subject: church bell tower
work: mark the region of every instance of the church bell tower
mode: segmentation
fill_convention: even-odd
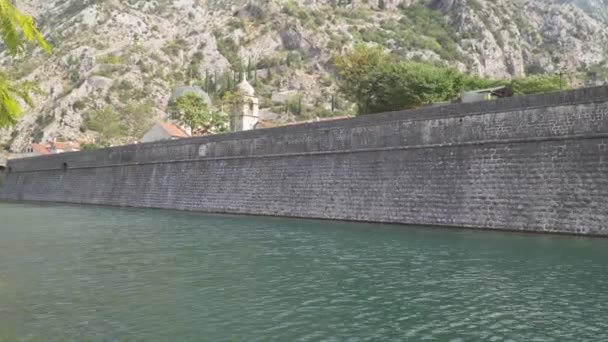
[[[255,90],[251,84],[247,80],[245,76],[244,79],[237,85],[236,89],[239,97],[240,97],[239,102],[235,109],[235,113],[233,113],[231,127],[233,131],[240,131],[253,130],[258,122],[259,120],[259,100],[255,95]]]

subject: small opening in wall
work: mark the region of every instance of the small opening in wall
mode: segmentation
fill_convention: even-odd
[[[65,161],[62,165],[62,169],[63,171],[67,171],[68,167],[68,165]]]
[[[0,166],[0,173],[5,173],[6,169],[4,166]]]
[[[459,121],[461,124],[463,122],[463,118],[460,118]]]
[[[10,174],[12,171],[12,167],[8,167],[7,169],[7,173]]]

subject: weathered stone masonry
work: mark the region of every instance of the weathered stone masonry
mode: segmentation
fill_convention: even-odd
[[[461,104],[374,115],[345,120],[131,146],[10,161],[4,174],[0,198],[8,200],[64,202],[187,210],[210,212],[255,214],[400,223],[601,235],[608,235],[608,87],[593,88],[469,104]]]

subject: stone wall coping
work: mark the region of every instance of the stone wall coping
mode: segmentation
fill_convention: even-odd
[[[44,168],[13,171],[12,173],[28,173],[44,171],[57,171],[71,169],[75,170],[82,169],[90,169],[111,168],[127,166],[162,164],[171,164],[195,162],[203,162],[223,160],[248,159],[283,158],[322,155],[331,155],[376,152],[386,151],[409,150],[434,149],[449,148],[468,146],[495,145],[538,143],[552,141],[566,141],[595,140],[608,139],[608,133],[600,133],[589,135],[576,135],[554,136],[519,139],[485,140],[456,143],[434,144],[407,146],[382,147],[378,148],[365,148],[342,150],[285,153],[235,156],[213,157],[205,157],[184,159],[166,160],[157,160],[145,162],[118,163],[99,165],[68,167]]]

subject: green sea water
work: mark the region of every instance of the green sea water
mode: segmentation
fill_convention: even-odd
[[[240,216],[230,216],[132,209],[0,203],[0,341],[348,341],[608,341],[608,240],[509,233]]]

